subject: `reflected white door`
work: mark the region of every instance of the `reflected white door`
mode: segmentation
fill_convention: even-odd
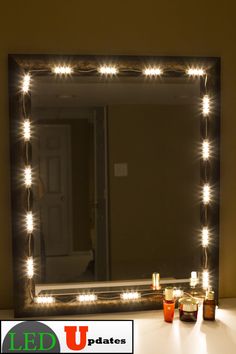
[[[41,191],[40,206],[41,231],[44,238],[45,246],[45,256],[58,255],[66,255],[71,252],[72,244],[72,233],[71,192],[70,139],[70,129],[69,125],[49,125],[40,124],[39,127],[39,179],[39,183]]]

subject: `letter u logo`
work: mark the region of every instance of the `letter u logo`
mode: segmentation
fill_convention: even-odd
[[[76,351],[81,350],[85,348],[87,342],[87,338],[88,326],[80,326],[78,327],[80,335],[80,342],[78,345],[76,342],[76,337],[77,327],[75,326],[65,326],[64,330],[66,333],[66,342],[69,349]]]

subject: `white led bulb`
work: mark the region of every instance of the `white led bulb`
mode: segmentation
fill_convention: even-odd
[[[140,298],[141,296],[141,294],[137,292],[125,292],[120,295],[120,296],[122,300],[135,300]]]
[[[203,227],[202,232],[202,245],[203,247],[207,247],[209,242],[209,231],[207,227]]]
[[[93,294],[81,294],[76,297],[77,301],[82,302],[93,302],[97,300],[97,295]]]
[[[30,188],[32,184],[32,173],[31,166],[26,166],[24,170],[24,181],[26,188]]]
[[[162,74],[162,70],[158,67],[151,67],[149,68],[145,68],[143,72],[144,75],[147,76],[160,76]]]
[[[22,85],[22,92],[24,93],[28,93],[30,88],[30,84],[31,78],[30,74],[26,74],[23,76]]]
[[[51,304],[55,302],[55,298],[51,296],[38,296],[33,300],[38,304]]]
[[[34,267],[33,258],[31,257],[30,256],[27,260],[27,275],[30,280],[33,277],[34,273]]]
[[[210,100],[208,95],[206,95],[203,97],[202,104],[202,111],[204,116],[205,116],[209,115],[210,111]]]
[[[31,211],[29,212],[27,212],[26,217],[26,229],[28,233],[32,233],[34,229],[33,215]]]
[[[107,75],[116,75],[118,73],[118,69],[116,67],[112,66],[101,66],[98,70],[100,74]]]
[[[187,70],[187,74],[190,76],[203,76],[205,74],[205,70],[201,68],[190,68]]]
[[[27,120],[24,120],[23,125],[23,136],[25,141],[29,141],[31,137],[31,124],[29,119],[25,119]]]
[[[209,159],[210,155],[210,147],[209,142],[208,140],[204,140],[202,144],[202,157],[204,161],[205,159],[205,161]]]
[[[210,193],[211,195],[210,191],[210,187],[209,184],[205,184],[203,187],[203,202],[204,204],[208,204],[210,201],[211,196]]]
[[[59,66],[54,67],[52,71],[56,74],[61,75],[68,75],[72,74],[73,71],[71,67],[70,66],[66,66],[63,65]]]

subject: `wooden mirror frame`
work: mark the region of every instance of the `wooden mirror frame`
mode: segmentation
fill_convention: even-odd
[[[220,59],[213,57],[181,57],[115,56],[49,55],[9,55],[10,132],[11,168],[12,224],[14,275],[14,285],[15,317],[69,315],[89,313],[127,311],[157,309],[162,308],[163,290],[151,289],[151,278],[149,286],[132,286],[124,282],[123,286],[113,286],[111,294],[109,285],[99,287],[99,292],[92,286],[88,289],[77,290],[69,295],[50,296],[50,292],[45,296],[36,296],[33,275],[34,271],[33,256],[33,249],[34,237],[33,233],[34,215],[30,214],[32,209],[33,195],[30,181],[24,183],[24,168],[31,167],[32,161],[31,129],[37,129],[30,115],[31,107],[30,84],[34,76],[40,75],[51,75],[56,66],[63,65],[69,65],[73,70],[72,75],[93,76],[105,74],[100,70],[103,63],[109,63],[110,69],[104,69],[106,75],[112,75],[111,65],[119,71],[115,74],[122,76],[128,75],[137,76],[146,75],[158,80],[158,76],[167,77],[186,77],[189,81],[200,77],[200,89],[199,110],[201,146],[206,142],[210,144],[210,154],[207,158],[201,154],[200,159],[199,202],[201,230],[196,235],[202,245],[197,251],[202,261],[202,270],[199,283],[195,288],[195,293],[201,296],[210,284],[215,291],[218,300],[219,262],[219,211],[220,165],[219,161],[220,145]],[[183,290],[189,290],[189,282],[183,283],[177,281],[172,281],[173,286],[179,287]],[[169,282],[162,281],[163,286]],[[121,297],[124,292],[129,295]],[[152,69],[145,73],[144,69]]]

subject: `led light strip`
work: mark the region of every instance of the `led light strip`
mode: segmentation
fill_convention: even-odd
[[[26,164],[24,168],[24,185],[30,196],[32,185],[32,167],[29,160],[28,151],[28,145],[32,137],[32,131],[31,122],[25,111],[25,96],[29,93],[32,80],[32,77],[30,73],[25,73],[21,82],[21,89],[23,100],[23,105],[24,119],[22,129],[23,140],[26,146]],[[209,286],[208,258],[207,249],[209,245],[209,231],[207,223],[207,208],[212,199],[212,191],[208,181],[206,178],[202,187],[202,201],[205,212],[205,217],[204,224],[202,227],[202,246],[205,252],[204,268],[202,274],[202,287],[206,290]],[[205,119],[206,133],[202,142],[202,159],[204,164],[205,176],[207,176],[208,163],[211,156],[211,146],[207,134],[207,130],[208,118],[211,112],[211,101],[209,95],[206,93],[202,99],[202,114]],[[29,199],[28,197],[27,208],[27,212],[25,218],[26,231],[31,237],[35,226],[34,217],[30,205]],[[126,70],[141,72],[144,76],[151,77],[157,77],[163,74],[163,69],[156,66],[149,66],[140,71],[129,69]],[[29,241],[29,254],[26,263],[26,271],[28,279],[31,280],[34,275],[34,262],[32,254],[31,245],[32,240],[30,236]],[[109,76],[113,76],[119,74],[118,66],[104,65],[97,68],[98,72],[102,75]],[[201,77],[206,76],[205,85],[205,90],[206,92],[207,79],[205,68],[190,67],[184,72],[191,77]],[[54,66],[51,71],[56,75],[64,76],[71,75],[74,71],[71,66],[61,65],[57,66]],[[138,292],[127,291],[120,294],[120,299],[125,301],[138,300],[142,295]],[[97,295],[93,294],[80,294],[76,297],[76,301],[83,303],[91,303],[97,301]],[[54,297],[50,296],[39,296],[33,299],[37,304],[50,304],[56,301]],[[87,72],[96,70],[95,68]]]
[[[126,291],[128,292],[123,292],[116,296],[108,297],[105,298],[103,297],[100,298],[101,301],[108,300],[110,300],[109,301],[114,299],[123,301],[127,302],[134,301],[139,299],[143,296],[148,296],[153,295],[153,291],[142,295],[141,294],[140,292]],[[77,302],[81,304],[90,305],[95,303],[99,300],[98,295],[97,295],[93,293],[87,293],[85,294],[78,294],[75,298],[71,299],[71,303]],[[33,298],[34,302],[41,305],[49,305],[54,303],[58,300],[53,296],[45,295],[40,295]],[[183,296],[184,292],[183,290],[178,288],[174,288],[174,295],[176,298],[181,297]],[[32,272],[31,270],[32,264],[30,260],[29,272],[30,272],[29,276],[32,277]],[[159,291],[159,295],[162,295],[162,291]],[[59,300],[57,301],[63,303],[63,300]]]
[[[205,82],[205,94],[202,99],[202,113],[204,121],[205,129],[205,134],[204,139],[202,142],[202,158],[204,169],[204,182],[202,188],[202,195],[203,211],[204,209],[203,215],[204,219],[202,229],[202,246],[204,251],[203,256],[204,257],[203,261],[202,282],[202,286],[204,290],[207,290],[210,286],[208,263],[208,253],[209,239],[208,216],[208,207],[212,200],[212,188],[208,180],[208,170],[209,162],[211,155],[210,143],[208,139],[208,119],[211,112],[211,101],[209,96],[207,93],[207,76]],[[198,73],[194,68],[190,73],[190,75],[205,75],[205,71],[202,72],[201,69]]]
[[[30,87],[32,79],[30,73],[26,73],[22,79],[21,93],[22,91],[22,103],[23,105],[22,110],[24,118],[22,123],[20,127],[21,132],[21,136],[24,142],[25,146],[25,155],[24,177],[24,184],[27,195],[27,203],[26,207],[27,211],[25,215],[25,226],[26,232],[28,236],[28,256],[26,260],[26,275],[29,281],[28,283],[29,291],[33,300],[32,282],[34,275],[34,261],[32,253],[32,247],[34,224],[34,217],[31,208],[31,204],[30,199],[32,192],[32,170],[30,158],[30,141],[32,136],[31,127],[31,123],[26,111],[26,107],[25,103],[26,95],[30,93]]]

